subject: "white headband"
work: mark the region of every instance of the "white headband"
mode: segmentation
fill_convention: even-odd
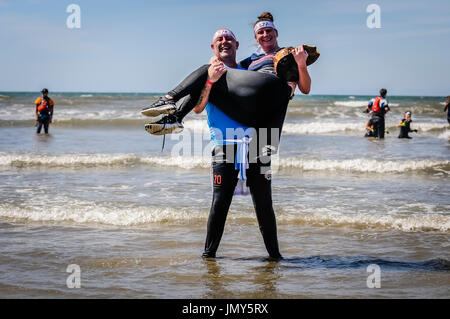
[[[215,39],[220,36],[227,35],[231,36],[236,42],[237,40],[235,36],[231,30],[224,28],[216,31],[213,36],[212,42],[214,42]]]
[[[256,34],[258,30],[262,28],[269,27],[275,29],[276,29],[274,23],[270,21],[260,21],[262,22],[258,22],[254,27],[254,31]]]

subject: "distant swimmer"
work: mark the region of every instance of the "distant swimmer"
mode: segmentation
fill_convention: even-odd
[[[42,93],[42,97],[37,98],[35,102],[36,107],[35,112],[35,116],[37,127],[37,134],[40,134],[43,126],[46,135],[49,131],[49,124],[52,123],[54,104],[53,100],[48,96],[48,89],[44,88],[41,92]]]
[[[418,132],[417,129],[412,130],[410,127],[410,125],[412,121],[411,117],[411,113],[412,112],[409,111],[405,112],[404,117],[397,125],[399,128],[400,126],[400,133],[398,137],[399,138],[406,138],[410,139],[413,137],[410,137],[408,133],[411,132]]]
[[[447,96],[446,101],[446,106],[444,108],[444,112],[447,111],[447,120],[450,125],[450,96]]]
[[[371,120],[373,124],[373,137],[380,138],[384,138],[385,130],[385,115],[390,109],[388,105],[388,101],[386,100],[387,90],[383,88],[380,91],[380,96],[375,98],[370,101],[366,109],[366,113],[373,112]]]

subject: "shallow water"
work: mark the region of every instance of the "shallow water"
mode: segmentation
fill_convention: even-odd
[[[204,116],[188,115],[183,134],[167,137],[165,151],[161,152],[162,138],[148,135],[143,128],[146,119],[139,115],[140,108],[155,99],[154,95],[72,93],[55,95],[55,120],[48,136],[34,134],[32,93],[5,93],[0,96],[0,297],[27,297],[222,298],[393,298],[449,298],[450,224],[449,176],[450,172],[450,141],[441,98],[390,97],[393,112],[387,115],[387,126],[390,132],[384,140],[364,139],[365,104],[369,97],[329,96],[298,97],[291,102],[284,130],[279,158],[274,158],[273,196],[278,225],[280,248],[285,259],[280,262],[267,261],[250,197],[236,196],[231,207],[224,236],[215,261],[200,259],[211,199],[209,137]],[[412,140],[397,139],[396,123],[407,108],[413,111],[413,127],[418,129]],[[66,284],[68,264],[78,264],[81,270],[81,289],[69,289]],[[377,264],[381,270],[381,289],[367,288],[367,266]]]

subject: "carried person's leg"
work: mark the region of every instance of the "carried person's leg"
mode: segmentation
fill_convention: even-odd
[[[284,117],[291,92],[291,87],[284,81],[272,74],[236,69],[229,69],[222,78],[213,85],[210,95],[209,101],[215,105],[231,118],[247,126],[256,128],[265,127],[281,127]]]
[[[200,96],[201,91],[206,81],[208,73],[209,64],[200,67],[189,75],[178,85],[172,90],[168,92],[166,96],[161,97],[149,106],[142,109],[141,113],[146,116],[155,117],[162,114],[174,114],[178,109],[175,103],[187,95],[196,95]],[[193,109],[195,105],[188,104],[183,112],[185,113],[183,117]],[[197,103],[198,98],[193,100],[192,103]]]
[[[275,116],[280,121],[284,120],[284,114],[291,92],[291,87],[285,82],[274,75],[265,73],[243,70],[233,69],[229,69],[222,78],[213,85],[210,96],[210,102],[214,104],[226,114],[235,120],[247,126],[256,127],[267,127],[268,118],[272,117],[280,112],[283,116]],[[188,95],[192,95],[192,102],[180,108],[184,109],[181,113],[183,117],[192,110],[197,102],[206,81],[209,65],[204,65],[192,73],[186,78],[175,88],[167,94],[171,96],[170,103],[174,103],[183,97]],[[153,112],[152,107],[143,110],[142,113],[147,116],[155,116],[153,113],[150,115],[146,110]],[[276,123],[278,128],[283,123]],[[174,111],[169,114],[176,113]]]

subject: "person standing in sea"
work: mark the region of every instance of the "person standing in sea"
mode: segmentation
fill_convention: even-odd
[[[386,100],[387,90],[383,88],[380,91],[380,96],[372,99],[368,104],[366,111],[367,113],[371,112],[372,116],[371,121],[373,125],[373,136],[380,139],[384,138],[385,130],[385,115],[390,109],[388,105],[388,101]]]
[[[52,123],[54,104],[53,100],[48,96],[48,89],[44,88],[41,92],[42,93],[42,97],[37,98],[35,102],[36,107],[35,110],[35,116],[37,127],[37,134],[40,134],[43,126],[45,134],[49,134],[49,124]]]
[[[444,112],[447,111],[447,120],[450,125],[450,96],[447,96],[446,101],[446,106],[444,108]]]

